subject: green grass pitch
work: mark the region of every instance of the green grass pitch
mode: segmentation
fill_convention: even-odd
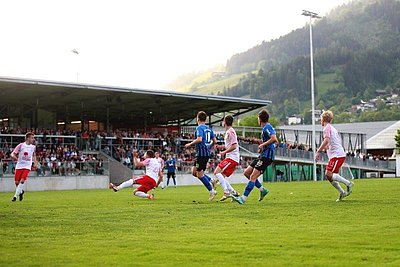
[[[229,202],[208,201],[208,192],[201,186],[155,189],[156,201],[135,198],[129,188],[116,193],[111,190],[97,190],[26,192],[24,201],[11,202],[12,193],[0,193],[0,266],[213,266],[311,266],[400,266],[400,179],[366,179],[355,181],[353,194],[340,203],[336,203],[337,194],[333,187],[326,182],[300,182],[264,184],[271,192],[261,203],[257,201],[259,193],[255,189],[244,206]],[[234,185],[241,192],[245,185]]]

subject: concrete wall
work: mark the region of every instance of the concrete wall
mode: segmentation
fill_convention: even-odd
[[[98,176],[65,176],[43,177],[29,176],[25,186],[25,191],[63,190],[92,189],[108,189],[109,177],[97,175]],[[196,178],[189,174],[179,174],[176,176],[177,186],[196,185],[202,185],[202,183]],[[0,179],[0,192],[13,192],[15,189],[14,181],[13,177],[4,177]],[[243,184],[247,183],[247,179],[245,179],[242,173],[235,173],[229,178],[230,184]],[[166,186],[167,179],[165,174],[164,177],[164,183]],[[235,188],[238,190],[242,191],[243,186]],[[170,182],[170,186],[173,186],[173,182],[171,178]],[[137,171],[134,175],[138,175],[142,174]],[[209,174],[210,177],[213,177],[213,174]],[[261,176],[258,180],[262,181]]]
[[[99,176],[66,176],[42,177],[29,177],[26,182],[24,190],[29,191],[59,190],[65,190],[88,189],[104,189],[108,188],[109,178],[108,176]],[[15,191],[15,186],[13,177],[0,178],[0,192],[10,192]]]

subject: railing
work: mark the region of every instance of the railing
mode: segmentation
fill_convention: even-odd
[[[105,137],[102,141],[101,145],[101,149],[105,152],[110,155],[114,155],[115,149],[120,146],[126,146],[140,150],[144,150],[158,148],[162,148],[168,146],[171,150],[171,152],[175,154],[184,150],[184,145],[194,140],[193,139],[175,138],[173,144],[167,144],[164,138],[151,138],[129,137],[124,137],[120,138],[114,137]]]
[[[387,160],[383,160],[363,159],[355,157],[347,156],[346,161],[347,164],[354,168],[379,169],[385,169],[395,171],[396,165],[394,161]],[[292,149],[282,148],[278,147],[275,154],[277,158],[298,159],[305,161],[313,162],[313,154],[311,151],[296,149]],[[247,144],[241,143],[240,146],[249,151],[253,153],[258,149],[258,144]],[[320,153],[320,162],[325,164],[329,161],[326,153]]]
[[[75,136],[71,136],[51,135],[35,135],[36,143],[38,145],[44,145],[42,144],[51,145],[75,145],[75,147],[78,143],[78,138]],[[19,134],[0,134],[0,147],[7,146],[14,147],[18,145],[20,143],[25,141],[25,135]]]

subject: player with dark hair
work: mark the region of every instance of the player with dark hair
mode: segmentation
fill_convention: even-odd
[[[268,189],[264,188],[257,178],[262,174],[273,161],[275,156],[275,145],[278,141],[276,135],[275,129],[273,127],[269,122],[269,114],[266,109],[262,109],[258,114],[258,122],[262,127],[262,131],[261,135],[262,139],[262,143],[258,146],[258,150],[260,154],[258,158],[253,161],[250,165],[245,171],[244,174],[249,181],[244,191],[243,195],[238,197],[232,196],[233,199],[240,204],[244,204],[253,188],[256,187],[259,189],[260,193],[259,201],[263,200],[265,196],[269,193]]]
[[[189,148],[190,146],[195,145],[196,147],[195,173],[197,178],[202,182],[209,192],[209,201],[213,200],[217,192],[213,188],[211,182],[211,178],[204,173],[211,154],[210,149],[212,145],[217,143],[214,132],[205,124],[207,116],[204,111],[199,111],[196,118],[198,126],[196,127],[195,134],[195,140],[185,145],[185,148]]]
[[[28,132],[25,136],[25,142],[19,144],[15,148],[11,154],[11,158],[17,161],[14,180],[15,180],[16,189],[14,197],[12,199],[13,203],[19,196],[19,200],[22,201],[24,193],[23,187],[26,180],[31,169],[36,169],[37,165],[37,161],[35,152],[36,146],[34,145],[35,139],[33,132]],[[33,166],[31,165],[33,161]]]
[[[139,187],[133,191],[134,195],[141,198],[147,198],[153,201],[154,197],[154,194],[148,194],[148,190],[149,191],[157,187],[162,180],[162,176],[160,176],[160,171],[161,167],[159,163],[155,158],[155,153],[151,150],[147,150],[145,154],[145,158],[142,162],[138,159],[138,155],[137,151],[134,151],[133,156],[135,167],[146,167],[145,175],[135,177],[124,182],[117,186],[112,183],[109,184],[109,188],[114,190],[115,193],[124,188],[134,186]]]
[[[177,186],[176,181],[176,162],[174,158],[173,158],[171,154],[169,154],[168,157],[167,161],[165,161],[165,165],[167,169],[167,187],[169,187],[170,178],[174,179],[173,180],[174,186],[175,188]]]

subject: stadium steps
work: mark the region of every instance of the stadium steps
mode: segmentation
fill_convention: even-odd
[[[103,151],[100,151],[100,156],[103,160],[103,161],[107,160],[109,162],[109,166],[110,182],[117,184],[123,183],[122,182],[132,178],[134,174],[134,170],[131,169],[122,164],[112,157],[107,154]]]

